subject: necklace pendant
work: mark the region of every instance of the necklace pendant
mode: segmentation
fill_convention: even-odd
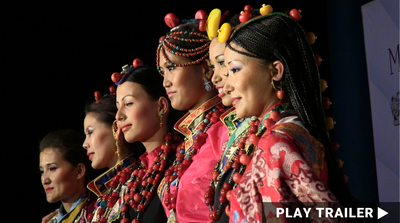
[[[176,223],[176,218],[175,214],[174,209],[171,209],[170,212],[170,216],[168,218],[167,223]]]

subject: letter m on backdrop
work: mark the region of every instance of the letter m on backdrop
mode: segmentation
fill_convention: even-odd
[[[395,53],[394,55],[392,51],[389,47],[388,51],[389,49],[389,54],[390,68],[391,72],[390,75],[394,74],[393,72],[392,65],[392,61],[395,66],[397,62],[398,66],[399,66],[398,60],[399,62],[399,45],[398,43],[397,48]],[[399,72],[399,69],[398,70]]]

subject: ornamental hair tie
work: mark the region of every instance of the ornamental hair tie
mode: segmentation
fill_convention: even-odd
[[[209,23],[207,29],[207,33],[209,28],[210,30],[209,37],[211,39],[217,36],[218,36],[218,40],[222,43],[223,43],[227,42],[230,38],[230,37],[234,30],[245,24],[252,19],[255,18],[266,15],[270,14],[274,11],[273,10],[272,6],[268,4],[268,5],[263,4],[261,8],[259,9],[254,10],[252,6],[251,5],[247,5],[244,7],[244,11],[240,12],[239,21],[242,23],[235,27],[230,27],[232,26],[228,23],[224,23],[218,30],[216,27],[216,23]],[[291,17],[297,21],[298,21],[302,18],[301,14],[301,10],[293,9],[289,12],[290,17]],[[217,19],[218,17],[218,10],[220,9],[214,9],[211,13],[210,11],[210,17],[214,10],[217,10],[214,15]],[[253,17],[253,12],[258,12],[260,15]],[[213,32],[212,30],[216,30],[217,33]]]
[[[205,29],[207,24],[206,20],[208,16],[204,10],[198,10],[195,15],[195,19],[186,20],[182,20],[183,23],[194,22],[199,22],[199,32],[195,31],[178,31],[180,28],[181,20],[173,13],[168,13],[164,18],[165,23],[171,28],[170,32],[167,36],[162,36],[159,40],[159,45],[157,49],[156,62],[157,68],[160,72],[160,67],[159,63],[161,51],[163,57],[170,66],[179,67],[184,67],[199,64],[207,58],[208,58],[208,53],[210,42],[206,35],[202,33]],[[165,51],[178,56],[191,58],[195,56],[195,60],[179,64],[173,63],[167,56]],[[194,43],[199,46],[194,48],[184,47],[178,43]]]
[[[137,58],[133,60],[132,65],[129,65],[127,64],[122,67],[122,71],[120,73],[118,72],[114,72],[111,76],[111,80],[117,85],[121,84],[124,79],[124,76],[135,69],[136,68],[142,65],[143,65],[143,61],[139,58]]]
[[[100,91],[95,91],[94,94],[94,98],[95,96],[96,103],[100,102],[100,101],[103,97],[104,96],[102,96]],[[110,94],[105,94],[104,97],[109,95],[115,95],[115,88],[114,86],[110,86],[109,88]]]

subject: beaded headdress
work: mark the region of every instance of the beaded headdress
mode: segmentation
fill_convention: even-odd
[[[129,73],[138,67],[139,67],[143,65],[143,61],[139,58],[137,58],[133,60],[132,65],[129,65],[127,64],[122,67],[122,71],[120,72],[114,72],[111,76],[111,80],[116,84],[114,85],[119,85],[124,81],[124,77]]]
[[[208,58],[209,54],[208,50],[209,50],[210,41],[205,32],[207,25],[207,20],[208,14],[203,10],[198,10],[195,15],[195,19],[186,20],[182,20],[182,23],[176,15],[172,13],[167,14],[164,19],[165,22],[171,29],[166,36],[162,36],[159,40],[159,45],[157,49],[156,61],[157,68],[160,72],[160,66],[159,62],[161,54],[170,66],[179,67],[184,67],[199,64],[207,58]],[[172,62],[167,56],[165,51],[169,51],[168,52],[178,56],[194,59],[191,61],[179,64]],[[187,23],[197,23],[198,23],[199,30],[197,31],[179,30]],[[194,43],[198,46],[194,48],[184,47],[180,46],[179,43]]]
[[[116,93],[115,88],[114,86],[110,86],[109,88],[109,92],[111,93],[107,94],[103,94],[105,95],[103,97],[100,91],[95,91],[94,93],[95,101],[96,103],[100,102],[101,99],[106,96],[111,95],[115,95]]]
[[[121,84],[123,82],[125,75],[132,71],[136,68],[143,65],[143,63],[141,59],[137,58],[134,61],[133,59],[132,65],[124,65],[121,72],[114,72],[111,76],[111,80],[117,85]],[[110,86],[109,89],[109,95],[108,93],[103,96],[102,95],[100,91],[96,91],[94,92],[94,96],[97,104],[101,99],[106,96],[111,95],[115,95],[116,93],[115,86]]]

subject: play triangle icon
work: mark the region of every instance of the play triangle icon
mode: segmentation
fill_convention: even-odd
[[[379,219],[387,215],[389,213],[384,210],[378,207],[377,208],[377,219]]]

